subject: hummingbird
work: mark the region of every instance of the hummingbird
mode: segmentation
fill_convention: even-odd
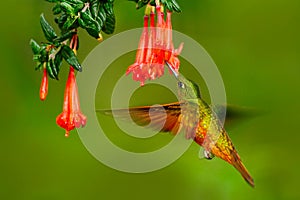
[[[161,106],[148,106],[132,107],[127,109],[109,110],[105,110],[104,113],[108,114],[112,114],[117,117],[127,117],[129,113],[134,122],[139,125],[146,125],[151,123],[152,128],[156,128],[155,126],[159,127],[161,132],[170,132],[173,134],[179,133],[181,129],[184,129],[186,139],[192,139],[204,149],[204,157],[207,159],[211,159],[215,156],[224,160],[235,167],[249,185],[253,187],[255,182],[242,162],[229,136],[214,109],[205,102],[201,97],[199,87],[193,82],[187,79],[182,75],[178,73],[172,68],[167,61],[166,64],[177,80],[178,96],[179,101],[174,103],[164,104]],[[162,120],[166,120],[162,127]],[[150,117],[149,111],[152,113]]]

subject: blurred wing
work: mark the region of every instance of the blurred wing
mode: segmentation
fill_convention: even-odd
[[[181,111],[180,105],[179,101],[174,103],[166,104],[159,106],[150,106],[132,107],[127,109],[107,110],[97,110],[97,112],[103,113],[107,115],[112,115],[121,119],[128,120],[129,115],[135,123],[141,126],[146,126],[150,124],[150,127],[156,129],[162,127],[162,122],[166,121],[161,129],[162,132],[170,132],[176,135],[180,131]]]
[[[226,127],[230,125],[234,125],[239,124],[243,122],[247,121],[251,119],[259,116],[263,114],[263,112],[259,110],[254,108],[241,106],[229,104],[225,105],[218,105],[212,106],[213,109],[217,116],[220,118],[224,117],[224,115],[226,115],[225,124]]]

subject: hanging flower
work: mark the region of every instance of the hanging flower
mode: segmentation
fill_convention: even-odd
[[[62,113],[57,116],[56,121],[58,125],[66,130],[65,136],[67,137],[69,136],[69,132],[75,128],[85,127],[87,119],[85,115],[83,115],[80,109],[78,90],[73,66],[70,66],[70,68],[64,96],[63,111]],[[77,35],[74,35],[70,43],[70,47],[76,54],[76,49],[78,44],[78,40]]]
[[[48,93],[48,81],[47,70],[45,67],[43,70],[43,75],[40,87],[40,98],[43,102],[45,100]]]
[[[149,16],[147,15],[144,16],[144,26],[143,30],[136,55],[136,59],[135,63],[127,68],[126,75],[132,73],[133,80],[140,81],[142,87],[146,80],[153,80],[160,77],[164,74],[164,70],[165,62],[168,62],[173,69],[178,72],[180,64],[178,57],[183,47],[181,43],[178,49],[174,49],[172,38],[171,12],[167,10],[166,22],[164,18],[163,6],[159,5],[155,9],[151,7],[152,12],[150,14],[150,32],[149,34],[148,26]],[[155,25],[155,10],[156,12],[156,18],[157,20]]]
[[[68,137],[69,135],[69,131],[73,130],[75,127],[78,128],[82,126],[83,128],[86,124],[87,117],[82,114],[80,109],[78,93],[77,84],[76,82],[74,70],[72,66],[70,66],[70,69],[68,78],[65,91],[64,97],[63,112],[59,115],[57,116],[56,121],[58,125],[66,130],[65,136]]]
[[[136,55],[136,60],[134,64],[130,66],[129,67],[126,72],[126,75],[130,74],[132,71],[133,75],[133,80],[142,82],[141,83],[141,85],[144,85],[144,81],[148,79],[148,75],[147,72],[145,72],[146,67],[143,66],[148,64],[145,63],[146,57],[148,51],[147,47],[148,47],[149,38],[148,27],[149,16],[145,15],[144,18],[144,26],[142,34],[140,38],[140,39],[137,52]]]

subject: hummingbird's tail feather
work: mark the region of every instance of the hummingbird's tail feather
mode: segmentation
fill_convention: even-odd
[[[246,168],[241,161],[240,157],[239,156],[236,151],[233,151],[232,153],[232,157],[231,161],[233,166],[237,169],[246,181],[247,183],[253,187],[254,187],[254,181],[250,174]]]

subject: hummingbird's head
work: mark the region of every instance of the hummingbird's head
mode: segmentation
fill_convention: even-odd
[[[193,99],[200,98],[200,91],[198,85],[197,85],[193,82],[192,81],[187,79],[182,75],[178,73],[172,68],[168,62],[166,62],[167,65],[172,72],[176,78],[178,82],[177,81],[178,93],[180,94],[178,94],[180,98],[189,99]]]

